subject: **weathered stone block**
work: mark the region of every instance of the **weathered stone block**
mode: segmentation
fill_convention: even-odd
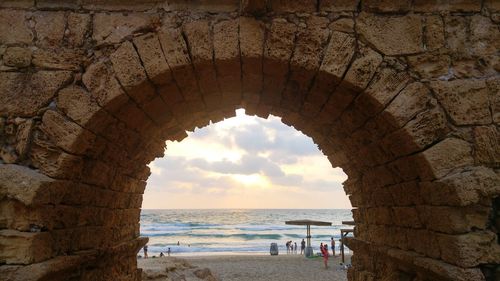
[[[7,281],[16,280],[41,280],[49,278],[54,278],[54,276],[67,276],[67,272],[74,272],[81,264],[85,260],[90,261],[94,258],[90,255],[68,256],[60,256],[46,261],[25,266],[12,265],[10,266],[4,266],[0,269],[0,273]]]
[[[240,11],[243,13],[258,14],[262,14],[266,12],[267,8],[267,1],[265,0],[244,0],[240,1]]]
[[[488,231],[476,231],[461,235],[454,235],[438,234],[437,236],[439,245],[441,252],[441,257],[444,261],[464,268],[473,267],[485,263],[500,263],[500,245],[496,242],[497,238],[494,232]]]
[[[352,36],[344,33],[338,32],[332,32],[330,42],[326,50],[320,69],[321,72],[325,72],[333,76],[334,79],[340,79],[343,75],[349,66],[352,57],[353,57],[355,49],[355,38]]]
[[[97,103],[88,92],[81,88],[76,86],[70,86],[59,91],[57,99],[57,106],[69,117],[77,123],[90,130],[96,132],[104,129],[99,126],[103,126],[108,130],[110,125],[115,122],[109,114],[102,110]]]
[[[351,87],[362,90],[366,88],[369,82],[374,75],[378,67],[382,61],[382,56],[378,53],[369,47],[365,46],[361,46],[355,58],[349,67],[349,68],[342,83],[343,87]]]
[[[479,268],[469,268],[465,269],[461,267],[455,266],[452,265],[439,260],[422,257],[416,257],[413,263],[418,267],[429,271],[436,275],[446,279],[450,279],[458,281],[480,280],[484,280],[484,276]]]
[[[419,73],[421,77],[425,79],[442,78],[446,77],[450,75],[451,67],[451,60],[449,55],[434,54],[430,53],[426,53],[421,55],[409,56],[408,59],[409,64],[412,68],[412,69]]]
[[[196,82],[196,75],[192,67],[188,49],[187,50],[186,42],[180,31],[175,29],[167,29],[158,33],[159,39],[166,59],[171,69],[176,82],[180,89],[185,100],[191,102],[204,105],[201,102],[201,98],[200,91]]]
[[[50,177],[57,178],[64,178],[66,179],[79,177],[83,164],[83,159],[79,156],[72,155],[61,151],[56,148],[52,144],[38,136],[35,136],[31,150],[30,159],[34,167],[39,169],[44,174]]]
[[[154,90],[150,84],[140,60],[139,56],[135,50],[134,46],[129,42],[124,42],[110,57],[111,61],[113,64],[113,68],[120,83],[134,100],[140,104],[153,98],[155,94]]]
[[[471,18],[470,26],[471,32],[470,42],[472,42],[472,54],[479,55],[483,56],[492,54],[496,54],[497,50],[500,49],[500,31],[497,29],[498,25],[492,22],[489,17],[478,15],[476,15]]]
[[[311,17],[308,21],[308,27],[299,29],[296,36],[295,47],[290,62],[290,70],[288,82],[282,95],[281,106],[293,110],[298,111],[302,105],[303,98],[308,92],[312,81],[319,68],[322,57],[324,46],[327,42],[330,32],[327,28],[328,21],[320,17]]]
[[[440,253],[438,241],[436,237],[436,233],[425,229],[409,229],[407,233],[408,244],[408,248],[415,251],[419,253],[430,257],[440,259]]]
[[[86,59],[84,54],[80,51],[71,50],[67,49],[59,50],[55,52],[51,50],[38,49],[33,52],[33,57],[32,64],[39,68],[45,69],[64,70],[79,71],[83,65],[83,64]]]
[[[66,191],[65,186],[57,181],[46,176],[34,170],[27,167],[15,165],[0,165],[0,199],[13,199],[18,201],[27,206],[45,204],[57,204],[60,200]]]
[[[0,44],[14,44],[18,43],[25,44],[30,44],[34,37],[32,32],[28,24],[27,18],[30,17],[28,13],[22,10],[16,10],[2,9],[0,12]]]
[[[46,260],[53,256],[52,247],[51,235],[47,232],[34,232],[36,233],[21,232],[13,230],[0,230],[0,244],[2,251],[0,254],[0,262],[8,264],[30,264]]]
[[[393,225],[393,215],[391,209],[392,208],[379,207],[375,207],[377,208],[367,208],[365,212],[365,217],[366,223],[371,224]]]
[[[321,1],[320,2],[320,11],[332,11],[336,12],[343,11],[357,11],[358,8],[359,0],[323,0]]]
[[[427,16],[425,19],[425,46],[427,50],[434,50],[442,48],[445,44],[444,27],[444,22],[441,16]]]
[[[489,91],[489,97],[492,113],[493,121],[498,124],[500,124],[500,95],[498,94],[500,91],[500,79],[498,78],[491,78],[485,81],[488,87]]]
[[[467,45],[467,27],[468,25],[467,18],[459,16],[444,16],[445,28],[445,34],[447,49],[452,52],[454,57],[461,57],[466,56],[468,52]]]
[[[91,25],[91,17],[89,14],[81,13],[70,13],[67,17],[67,27],[68,33],[67,31],[66,37],[70,46],[75,47],[80,47],[85,43],[86,37],[89,33]]]
[[[32,56],[32,52],[29,48],[15,47],[11,47],[7,48],[3,56],[3,61],[5,65],[15,67],[21,68],[24,67],[28,67],[31,63]]]
[[[27,119],[20,122],[19,123],[17,129],[16,138],[16,142],[17,142],[15,147],[16,149],[17,155],[19,155],[19,158],[23,160],[27,158],[27,154],[29,151],[33,129],[35,123],[33,119]]]
[[[33,0],[4,0],[4,1],[0,3],[0,7],[5,8],[31,8],[35,6],[35,1]]]
[[[121,87],[118,81],[111,73],[111,72],[103,62],[97,62],[97,63],[90,65],[86,70],[82,77],[82,81],[100,106],[109,110],[114,111],[120,108],[130,100]]]
[[[422,152],[420,156],[428,162],[428,168],[423,169],[420,176],[424,179],[441,178],[456,168],[465,167],[473,164],[472,151],[470,144],[465,141],[455,138],[447,138]]]
[[[500,186],[498,185],[499,177],[494,171],[483,167],[477,167],[470,169],[456,172],[448,176],[433,182],[422,182],[419,184],[422,196],[426,203],[432,205],[466,206],[482,202],[483,198],[493,196],[500,191]]]
[[[386,187],[390,196],[392,196],[392,200],[395,206],[413,206],[422,204],[422,199],[420,193],[420,189],[416,181],[406,182]]]
[[[354,20],[351,18],[341,18],[337,20],[336,20],[332,23],[329,26],[330,29],[334,31],[342,32],[347,33],[354,33]]]
[[[415,82],[410,84],[397,95],[391,102],[383,112],[390,115],[390,117],[394,119],[399,126],[403,126],[420,112],[426,109],[431,101],[430,91],[423,84],[419,82]]]
[[[239,20],[228,20],[226,21],[222,21],[214,25],[214,56],[218,82],[223,96],[223,100],[225,104],[239,104],[241,101],[241,63],[239,43]]]
[[[412,120],[407,123],[404,127],[388,135],[384,138],[383,143],[388,146],[393,155],[398,156],[406,155],[423,149],[437,140],[444,137],[448,130],[445,115],[440,111],[436,109],[421,112]]]
[[[485,164],[490,164],[495,165],[500,163],[500,134],[498,131],[497,127],[493,126],[485,127],[487,126],[480,126],[473,129],[475,143],[474,156],[477,162]]]
[[[115,44],[120,42],[133,34],[142,30],[153,30],[160,22],[158,15],[145,13],[131,13],[125,14],[116,12],[114,13],[96,13],[93,18],[93,26],[92,39],[95,40],[98,45],[107,44]]]
[[[261,103],[270,104],[276,104],[280,102],[281,98],[281,94],[286,82],[286,76],[288,72],[288,64],[284,63],[289,61],[293,52],[296,29],[297,29],[295,25],[290,23],[283,19],[275,19],[273,21],[267,37],[264,49],[264,64],[263,68],[264,78],[264,89],[261,98]]]
[[[366,11],[382,13],[400,13],[409,12],[411,5],[411,0],[396,1],[386,0],[379,1],[381,0],[368,0],[361,2],[363,3],[362,10]]]
[[[368,189],[372,188],[381,187],[388,185],[395,184],[395,179],[393,175],[389,169],[385,165],[381,165],[376,167],[372,168],[364,173],[362,178],[363,186]]]
[[[37,12],[34,16],[35,26],[35,30],[37,34],[37,44],[43,46],[53,47],[60,46],[62,43],[66,26],[66,21],[64,12]]]
[[[260,99],[260,93],[263,85],[263,76],[262,72],[264,43],[264,25],[260,22],[254,19],[246,17],[240,17],[239,27],[240,25],[240,35],[239,40],[242,63],[242,90],[243,98],[250,103],[258,103]]]
[[[407,15],[403,17],[384,17],[365,13],[361,13],[357,19],[357,28],[361,35],[369,42],[374,45],[376,49],[387,55],[401,55],[417,53],[424,51],[423,47],[422,20],[420,16],[414,15]]]
[[[78,2],[72,1],[68,1],[48,0],[37,0],[36,3],[37,8],[42,9],[51,9],[55,10],[60,9],[73,9],[75,10],[80,8],[80,3]]]
[[[466,208],[439,206],[418,206],[417,208],[421,219],[426,228],[433,231],[452,234],[460,234],[476,230],[485,230],[488,224],[489,208],[481,205],[474,205]]]
[[[415,0],[413,4],[414,6],[414,10],[420,12],[433,12],[440,11],[463,12],[476,12],[480,11],[481,7],[481,3],[477,1],[473,0],[448,0],[444,1],[434,0]]]
[[[316,1],[312,0],[298,0],[294,1],[282,0],[269,0],[271,9],[276,12],[280,13],[281,12],[309,12],[311,13],[316,11]]]
[[[491,113],[489,109],[489,102],[488,91],[484,80],[474,80],[462,80],[444,81],[432,82],[431,86],[435,92],[438,99],[446,111],[452,118],[456,124],[460,125],[483,124],[488,124],[492,122]]]
[[[380,70],[370,82],[367,89],[356,99],[356,101],[358,108],[363,109],[366,116],[374,116],[385,108],[393,98],[401,92],[408,84],[410,80],[408,73],[391,68],[385,68]]]
[[[165,84],[171,81],[171,73],[168,65],[162,51],[160,43],[158,37],[154,34],[147,34],[142,36],[134,38],[134,45],[136,46],[145,70],[148,76],[156,85],[160,85]]]
[[[421,228],[423,225],[419,217],[419,213],[417,209],[414,207],[395,207],[391,209],[393,210],[394,222],[395,225],[400,226],[412,228]]]
[[[0,92],[5,93],[0,96],[0,113],[5,115],[32,116],[36,114],[38,110],[47,105],[54,96],[57,90],[70,81],[71,77],[71,73],[64,71],[40,71],[33,73],[0,72]]]
[[[162,124],[168,121],[172,118],[172,112],[171,112],[169,107],[167,107],[162,98],[158,95],[142,105],[142,108],[146,115],[152,118],[157,125]]]
[[[183,31],[187,39],[192,62],[195,68],[200,90],[203,94],[205,103],[209,110],[214,110],[220,107],[222,98],[217,80],[213,59],[213,37],[211,33],[211,28],[208,21],[204,20],[189,23],[185,25]]]
[[[49,109],[43,116],[41,130],[47,134],[53,143],[64,150],[78,154],[84,154],[87,150],[91,148],[95,138],[95,135],[89,131],[79,126],[55,111]]]

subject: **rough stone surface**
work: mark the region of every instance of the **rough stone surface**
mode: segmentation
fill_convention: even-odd
[[[54,180],[27,167],[15,165],[2,165],[0,168],[0,176],[2,180],[0,184],[1,198],[15,199],[25,205],[29,205],[46,204],[50,203],[54,204],[59,202],[60,198],[64,193],[64,191]]]
[[[74,47],[79,47],[83,45],[88,34],[90,30],[91,20],[91,16],[87,14],[75,13],[69,13],[67,20],[67,32],[66,36],[69,44]]]
[[[39,12],[34,15],[35,26],[35,30],[37,35],[37,39],[38,45],[50,47],[53,46],[57,46],[61,45],[63,39],[66,26],[66,21],[64,12]]]
[[[454,138],[449,138],[444,140],[423,152],[423,156],[430,164],[432,168],[432,174],[427,176],[439,178],[444,176],[450,172],[453,169],[466,166],[472,164],[473,160],[472,155],[472,150],[470,144],[462,140]]]
[[[474,129],[475,147],[475,159],[480,163],[495,165],[499,165],[497,164],[500,163],[500,136],[497,127],[493,126],[489,127],[477,127]]]
[[[15,10],[2,9],[0,12],[0,26],[3,26],[0,30],[0,43],[3,44],[19,43],[23,44],[27,44],[31,43],[34,37],[32,31],[29,27],[27,20],[28,15],[25,11]]]
[[[94,98],[101,107],[111,109],[116,109],[124,105],[128,100],[128,99],[115,77],[111,75],[110,71],[104,63],[98,62],[88,67],[82,77],[82,81],[86,87],[90,90]]]
[[[50,101],[54,96],[57,90],[67,83],[71,77],[71,73],[64,71],[40,71],[32,74],[28,73],[4,72],[0,72],[0,91],[4,93],[0,98],[0,113],[7,115],[28,116],[33,116],[43,107],[49,105]]]
[[[487,124],[491,123],[491,113],[489,109],[489,104],[488,91],[485,82],[482,80],[453,80],[455,81],[443,82],[435,82],[431,85],[435,92],[438,99],[448,113],[458,125],[481,124]]]
[[[235,115],[234,110],[242,106],[248,114],[266,118],[271,114],[311,137],[328,159],[349,175],[344,187],[354,208],[355,236],[347,242],[354,253],[348,275],[349,281],[498,280],[498,226],[499,168],[500,80],[499,36],[500,8],[495,1],[454,0],[374,1],[305,0],[301,1],[249,0],[186,1],[171,0],[119,1],[21,0],[0,3],[0,277],[9,280],[141,280],[135,255],[147,240],[139,237],[139,215],[146,181],[151,172],[147,164],[164,154],[165,140],[183,140],[188,132]]]
[[[92,133],[80,127],[60,114],[49,109],[43,116],[41,130],[48,135],[56,145],[65,150],[77,154],[81,154],[91,147],[95,137]]]
[[[0,262],[7,264],[30,264],[46,260],[52,256],[52,248],[50,234],[46,232],[39,233],[41,232],[30,233],[11,230],[0,230],[0,246],[2,246],[2,252],[0,256]]]
[[[42,69],[65,70],[74,70],[72,71],[80,70],[85,60],[85,56],[80,52],[76,52],[72,50],[60,50],[56,52],[46,50],[42,50],[38,49],[33,52],[33,57],[32,61],[33,65],[37,67]]]
[[[113,14],[101,13],[96,13],[93,18],[93,30],[92,37],[96,42],[98,44],[112,44],[117,43],[136,32],[146,29],[152,29],[155,23],[159,21],[158,17],[150,14],[137,13],[133,14],[111,13]]]
[[[357,27],[363,38],[373,45],[384,54],[389,55],[396,55],[418,53],[423,51],[423,46],[422,21],[420,17],[411,15],[402,17],[388,17],[376,16],[366,13],[362,13],[357,20]]]
[[[9,66],[22,68],[24,67],[28,67],[31,63],[32,56],[32,52],[30,49],[18,47],[9,47],[11,48],[7,48],[3,56],[3,60],[5,65]]]

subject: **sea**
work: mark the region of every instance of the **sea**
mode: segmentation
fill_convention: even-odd
[[[274,242],[278,244],[279,254],[287,254],[286,242],[291,241],[298,244],[298,250],[300,254],[300,242],[306,238],[306,226],[285,225],[285,221],[306,219],[331,222],[333,226],[311,226],[312,244],[313,250],[318,251],[320,243],[327,243],[330,247],[330,238],[335,237],[337,250],[339,250],[340,228],[351,228],[342,224],[342,221],[352,221],[352,214],[350,209],[200,209],[196,210],[190,209],[161,210],[143,209],[141,213],[140,226],[141,236],[149,237],[148,248],[149,256],[157,255],[161,252],[165,253],[169,247],[172,255],[210,255],[233,254],[269,254],[270,244]]]

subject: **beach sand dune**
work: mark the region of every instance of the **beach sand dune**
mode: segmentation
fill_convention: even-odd
[[[328,270],[324,268],[322,258],[307,259],[299,255],[281,255],[277,256],[255,255],[222,255],[220,256],[188,256],[180,258],[159,258],[146,260],[142,259],[138,260],[138,266],[144,270],[143,280],[184,280],[188,281],[207,280],[233,281],[258,281],[262,280],[285,281],[298,280],[296,281],[309,280],[320,280],[343,281],[347,280],[346,271],[340,264],[340,256],[330,257]],[[210,269],[211,274],[207,274],[206,268]],[[345,262],[350,263],[349,255]],[[198,276],[204,276],[202,279]]]

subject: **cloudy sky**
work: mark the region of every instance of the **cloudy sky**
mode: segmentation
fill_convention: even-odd
[[[188,137],[181,142],[167,142],[165,156],[150,163],[151,173],[144,196],[143,208],[150,209],[194,208],[350,208],[350,204],[341,184],[347,177],[340,168],[333,168],[311,139],[293,128],[283,124],[279,118],[271,116],[267,119],[245,115],[243,110],[238,110],[236,117],[190,132]]]

